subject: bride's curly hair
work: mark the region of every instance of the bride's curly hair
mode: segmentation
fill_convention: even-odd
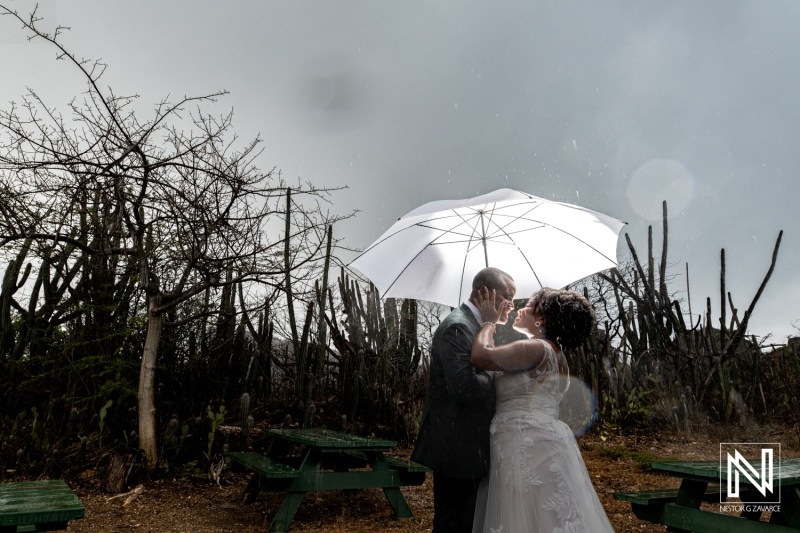
[[[530,309],[537,310],[546,322],[546,335],[548,339],[558,343],[564,348],[572,349],[581,346],[590,334],[595,320],[595,312],[591,305],[585,297],[574,291],[542,288],[531,297],[527,304]]]

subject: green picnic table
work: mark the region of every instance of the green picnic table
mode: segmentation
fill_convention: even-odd
[[[384,455],[398,444],[394,441],[363,437],[322,429],[273,429],[266,432],[273,437],[272,443],[266,453],[254,452],[234,452],[227,454],[233,464],[251,470],[254,474],[246,491],[255,495],[259,491],[287,493],[269,526],[268,531],[288,531],[289,526],[307,491],[378,488],[382,489],[397,518],[408,517],[412,514],[400,489],[401,486],[422,484],[429,469],[413,462]],[[295,447],[300,447],[300,453],[292,456],[287,453]]]
[[[614,499],[631,502],[633,513],[640,519],[667,526],[667,532],[726,533],[736,532],[760,533],[800,533],[800,458],[784,458],[775,469],[773,481],[780,503],[773,504],[775,496],[765,497],[742,475],[739,480],[740,486],[739,499],[743,502],[755,502],[748,505],[728,500],[727,487],[727,467],[718,461],[708,462],[653,462],[651,468],[682,479],[680,487],[674,490],[667,489],[663,490],[614,493]],[[702,502],[718,503],[739,512],[739,516],[699,508]],[[760,522],[761,515],[767,509],[772,510],[769,522]]]
[[[85,509],[82,503],[63,480],[42,480],[38,481],[10,482],[0,484],[0,533],[12,533],[32,531],[49,531],[66,529],[69,520],[84,518]]]

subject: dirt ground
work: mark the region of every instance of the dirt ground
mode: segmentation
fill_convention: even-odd
[[[102,533],[160,533],[263,532],[281,503],[281,495],[261,493],[254,504],[245,504],[240,501],[249,476],[225,470],[221,486],[205,481],[192,481],[176,478],[145,483],[144,490],[136,500],[124,507],[123,498],[109,499],[110,495],[100,489],[101,481],[89,475],[70,484],[87,507],[85,519],[72,522],[67,531]],[[616,532],[663,532],[665,528],[637,520],[627,502],[614,501],[613,492],[678,487],[679,479],[645,471],[642,465],[654,460],[669,458],[684,460],[718,460],[720,442],[782,442],[786,436],[781,430],[768,431],[762,428],[757,435],[740,434],[710,435],[685,434],[647,435],[587,435],[579,440],[584,459],[596,489]],[[402,488],[414,516],[406,519],[393,519],[389,505],[380,489],[361,490],[347,496],[341,491],[313,492],[306,495],[289,530],[293,532],[340,532],[345,533],[382,532],[431,532],[433,511],[431,475],[422,486]],[[783,457],[800,455],[800,449],[783,444]]]

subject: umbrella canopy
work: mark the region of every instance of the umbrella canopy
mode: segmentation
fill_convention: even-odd
[[[470,295],[473,276],[485,266],[496,267],[510,274],[516,282],[518,297],[524,298],[543,287],[559,288],[602,270],[617,266],[616,251],[618,235],[625,222],[575,205],[546,200],[529,194],[508,189],[499,190],[467,200],[446,200],[427,203],[403,216],[350,264],[374,282],[382,297],[400,297],[431,301],[456,307]]]

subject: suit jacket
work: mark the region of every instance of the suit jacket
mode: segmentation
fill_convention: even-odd
[[[495,391],[492,373],[474,368],[469,362],[471,347],[480,326],[467,305],[463,304],[448,315],[438,328],[433,337],[428,385],[418,437],[411,459],[449,477],[480,479],[489,473],[489,427],[495,411]]]

